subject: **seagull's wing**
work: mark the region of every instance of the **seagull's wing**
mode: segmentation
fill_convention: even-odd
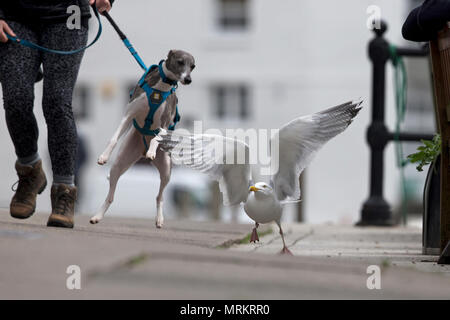
[[[163,150],[168,151],[174,164],[183,166],[197,170],[207,174],[213,179],[218,181],[220,189],[223,195],[223,199],[224,205],[234,205],[246,201],[248,196],[248,190],[251,177],[251,169],[249,163],[249,147],[244,142],[218,135],[204,134],[197,135],[183,134],[173,131],[162,130],[158,136],[159,144]]]
[[[338,134],[344,131],[350,124],[361,108],[362,100],[354,102],[348,102],[311,115],[304,116],[293,120],[282,127],[276,135],[271,140],[271,146],[273,149],[274,143],[278,143],[279,149],[279,155],[278,159],[271,159],[273,168],[278,168],[278,170],[272,177],[272,181],[277,197],[281,201],[287,199],[299,199],[300,195],[299,180],[299,176],[304,169],[311,161],[317,151],[327,142]],[[279,160],[276,165],[272,162]]]

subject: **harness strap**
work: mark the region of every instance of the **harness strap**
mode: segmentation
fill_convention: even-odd
[[[157,66],[159,65],[153,65],[145,71],[143,75],[140,79],[138,83],[139,86],[142,87],[143,87],[145,83],[145,79],[146,77],[149,73],[159,67]]]
[[[175,130],[175,127],[177,123],[181,120],[181,117],[178,111],[178,104],[176,107],[176,112],[175,116],[173,120],[174,123],[168,127],[168,130],[172,130],[171,131]]]
[[[145,77],[148,72],[146,72],[139,82],[139,86],[145,91],[148,101],[149,111],[145,119],[143,127],[140,127],[136,120],[137,119],[133,119],[133,125],[142,135],[144,144],[147,151],[148,149],[148,145],[145,138],[147,136],[155,136],[159,134],[160,130],[159,128],[152,130],[151,127],[153,123],[153,119],[154,115],[158,109],[167,99],[170,95],[176,91],[176,87],[170,88],[172,89],[166,92],[155,89],[150,87],[146,81],[145,83]],[[170,126],[170,130],[174,129],[176,122],[178,122],[180,118],[178,111],[178,105],[176,109],[176,114],[174,120],[174,124]],[[148,71],[157,66],[153,65]]]
[[[173,86],[177,86],[177,81],[175,80],[169,79],[165,74],[163,70],[162,64],[164,63],[164,60],[161,60],[158,65],[159,72],[161,77],[162,81],[168,84]]]
[[[160,130],[159,128],[152,130],[151,127],[153,123],[153,119],[154,115],[158,109],[167,99],[171,94],[175,93],[177,86],[177,81],[169,79],[165,74],[162,66],[165,60],[161,60],[158,65],[153,65],[145,71],[137,84],[145,91],[148,101],[149,111],[144,122],[144,124],[141,128],[135,119],[133,119],[133,126],[142,134],[145,147],[148,151],[148,145],[145,138],[147,136],[155,136],[159,134]],[[172,88],[168,91],[161,91],[150,87],[145,80],[146,77],[149,73],[158,68],[159,73],[162,81],[172,86]],[[173,120],[174,124],[169,126],[168,130],[174,130],[176,124],[181,118],[178,111],[178,106],[176,106],[176,113]],[[130,97],[134,94],[133,89],[130,93]],[[130,52],[134,55],[132,50],[130,46]],[[136,55],[135,58],[140,56]]]
[[[41,46],[30,41],[24,39],[20,39],[15,36],[12,36],[6,33],[8,39],[15,43],[31,48],[39,50],[46,52],[64,55],[69,55],[77,53],[85,50],[93,45],[99,39],[102,32],[102,26],[100,17],[97,9],[95,5],[92,6],[94,14],[98,21],[98,31],[96,36],[92,42],[86,46],[75,50],[65,51],[52,49]]]
[[[149,129],[144,127],[143,128],[139,127],[138,123],[137,123],[136,119],[133,119],[133,124],[136,129],[142,134],[144,146],[147,151],[149,147],[146,141],[145,137],[148,136],[155,136],[159,134],[160,130],[159,128],[154,130]]]
[[[161,80],[165,83],[170,85],[174,87],[178,87],[178,82],[167,77],[164,71],[162,66],[165,61],[166,60],[161,60],[158,65],[153,65],[148,68],[143,75],[139,81],[139,86],[140,84],[141,88],[145,81],[146,76],[152,71],[158,68],[158,70],[160,74]],[[135,58],[139,61],[139,56],[138,56],[136,51],[131,51],[135,49],[130,45],[132,47],[126,47],[130,49],[130,52],[134,55],[136,54]]]

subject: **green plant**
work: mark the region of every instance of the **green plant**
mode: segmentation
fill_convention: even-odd
[[[251,237],[251,233],[248,234],[242,238],[238,239],[232,239],[225,242],[217,246],[216,248],[226,249],[236,244],[240,245],[241,244],[249,244],[250,242]],[[259,233],[259,237],[262,237],[269,234],[273,233],[273,231],[272,227],[268,227],[268,228],[260,232]]]
[[[423,167],[429,164],[435,160],[441,151],[441,138],[439,134],[436,134],[432,140],[420,140],[424,145],[417,147],[418,152],[411,154],[407,157],[409,162],[418,164],[416,168],[419,171],[423,171]]]

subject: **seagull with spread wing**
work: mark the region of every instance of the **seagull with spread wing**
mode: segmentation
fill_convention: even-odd
[[[173,163],[195,169],[207,174],[213,179],[218,181],[225,205],[237,205],[243,203],[245,212],[255,223],[251,237],[251,242],[259,241],[257,230],[260,223],[276,222],[283,242],[283,248],[281,253],[291,254],[286,244],[281,226],[282,207],[286,203],[299,201],[300,197],[299,176],[308,165],[316,153],[324,144],[347,128],[361,109],[362,100],[355,102],[351,101],[314,114],[297,118],[284,125],[270,141],[271,146],[278,142],[279,154],[278,159],[271,159],[272,162],[278,161],[278,170],[272,175],[270,183],[260,182],[253,184],[251,178],[251,165],[246,161],[229,161],[230,157],[235,160],[236,156],[242,155],[248,160],[249,147],[245,142],[219,135],[204,134],[192,135],[186,135],[171,131],[162,130],[157,137],[158,143],[163,150],[170,152]]]

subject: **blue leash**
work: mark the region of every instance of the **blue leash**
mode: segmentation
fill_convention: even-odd
[[[86,46],[75,50],[65,51],[60,50],[56,50],[44,47],[27,40],[17,38],[17,37],[6,34],[9,40],[13,41],[15,43],[31,48],[39,50],[46,52],[64,55],[69,55],[77,53],[85,50],[93,45],[99,39],[102,32],[102,26],[100,17],[97,9],[94,3],[92,6],[95,15],[98,21],[99,26],[98,31],[96,36],[92,42]]]
[[[107,19],[113,27],[118,34],[120,38],[123,42],[124,44],[133,56],[143,70],[146,71],[148,70],[145,64],[132,45],[125,35],[120,29],[118,26],[106,10],[103,14]]]
[[[101,35],[102,31],[102,26],[100,16],[96,7],[95,2],[92,6],[94,14],[97,19],[99,27],[98,31],[96,36],[92,42],[86,46],[75,50],[68,51],[56,50],[44,47],[34,43],[30,41],[6,34],[9,40],[15,43],[31,48],[47,52],[64,55],[68,55],[77,53],[87,49],[97,42]],[[119,28],[107,11],[102,13],[108,20],[119,35],[124,44],[144,71],[147,71],[147,67],[130,42],[125,35]]]

